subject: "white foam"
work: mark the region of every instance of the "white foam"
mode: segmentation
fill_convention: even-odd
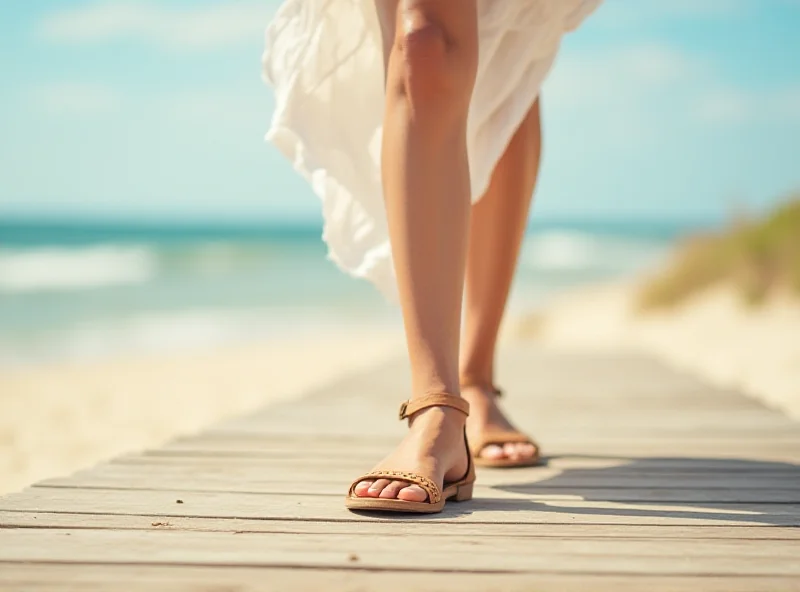
[[[621,272],[634,271],[657,259],[664,250],[664,246],[647,241],[599,235],[575,231],[548,231],[527,237],[522,258],[525,266],[532,270],[545,271],[617,270]]]
[[[145,283],[155,276],[158,266],[157,255],[145,246],[124,246],[104,245],[95,247],[14,249],[0,249],[0,291],[13,293],[45,291],[82,290],[107,286]]]
[[[575,269],[589,266],[594,258],[593,250],[595,246],[595,242],[592,237],[581,233],[571,232],[552,231],[530,237],[526,243],[525,262],[532,267],[545,270],[560,269]]]
[[[0,335],[0,368],[22,367],[53,360],[92,361],[128,353],[159,353],[188,351],[229,344],[265,341],[285,336],[311,338],[324,334],[349,334],[363,326],[371,331],[384,326],[399,329],[396,319],[377,316],[343,318],[339,312],[311,311],[303,308],[275,310],[269,307],[257,308],[194,308],[170,311],[142,311],[129,316],[105,318],[53,328],[27,336],[23,339]]]

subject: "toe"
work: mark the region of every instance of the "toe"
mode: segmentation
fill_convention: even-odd
[[[367,492],[367,496],[372,497],[379,497],[384,488],[392,482],[387,479],[378,479],[370,486]]]
[[[525,443],[520,445],[520,454],[526,458],[531,458],[535,456],[536,452],[536,448],[533,444],[529,443]]]
[[[359,497],[369,497],[368,490],[374,482],[370,480],[371,481],[361,481],[355,486],[354,491],[355,495]]]
[[[379,497],[387,499],[396,499],[400,491],[408,486],[408,483],[403,481],[391,481],[382,491]]]
[[[503,448],[500,445],[491,444],[484,447],[480,452],[480,457],[490,459],[502,459],[505,455]]]
[[[517,443],[506,443],[503,447],[504,456],[512,460],[517,460],[519,456],[518,454]]]
[[[407,501],[424,502],[427,498],[427,492],[417,485],[404,486],[398,493],[397,498]]]

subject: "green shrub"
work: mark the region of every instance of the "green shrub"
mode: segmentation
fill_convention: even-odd
[[[777,291],[789,291],[800,296],[800,197],[795,196],[762,220],[733,222],[722,232],[689,238],[680,248],[669,265],[646,283],[639,295],[639,304],[644,309],[662,308],[672,306],[709,287],[725,283],[735,286],[744,299],[751,304],[758,304]]]

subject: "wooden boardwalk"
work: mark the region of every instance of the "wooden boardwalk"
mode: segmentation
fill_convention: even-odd
[[[717,390],[645,358],[546,354],[531,347],[518,346],[504,356],[500,375],[508,394],[506,405],[518,422],[542,440],[547,456],[546,466],[515,470],[479,469],[474,501],[449,505],[443,514],[414,518],[351,514],[342,505],[348,482],[376,462],[400,436],[404,426],[396,420],[396,405],[409,391],[402,361],[342,381],[299,401],[277,405],[154,450],[118,458],[72,476],[42,482],[22,492],[0,498],[0,590],[195,590],[225,592],[252,590],[615,590],[771,591],[800,590],[800,425],[736,393]]]

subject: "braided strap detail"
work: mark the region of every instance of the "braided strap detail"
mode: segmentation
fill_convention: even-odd
[[[426,477],[411,472],[384,470],[375,470],[364,475],[355,480],[351,486],[350,493],[352,495],[357,484],[362,481],[366,480],[386,478],[386,479],[406,481],[419,486],[428,493],[429,502],[433,504],[438,503],[441,499],[441,493],[439,488],[433,481]]]

